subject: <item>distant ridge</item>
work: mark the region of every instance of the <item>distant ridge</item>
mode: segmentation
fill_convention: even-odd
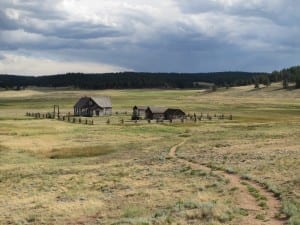
[[[88,74],[78,73],[71,73],[55,75],[41,76],[2,75],[0,75],[0,87],[5,88],[10,87],[23,86],[56,87],[73,86],[77,88],[90,89],[115,89],[138,88],[190,88],[194,87],[195,82],[203,82],[214,83],[219,86],[228,85],[244,85],[249,83],[254,76],[260,75],[263,73],[233,72],[201,73],[155,73],[133,72],[123,72],[119,73]]]
[[[128,72],[110,73],[94,74],[74,73],[60,74],[56,75],[38,76],[3,75],[0,75],[0,87],[3,88],[18,88],[17,89],[29,86],[46,87],[61,87],[72,86],[76,88],[87,89],[126,89],[159,88],[196,88],[198,82],[205,82],[214,84],[217,86],[239,86],[253,84],[256,80],[263,84],[267,79],[271,82],[281,81],[285,77],[287,77],[294,82],[299,75],[300,67],[293,67],[280,71],[275,71],[271,73],[247,72],[223,72],[201,73],[158,73],[136,72]]]

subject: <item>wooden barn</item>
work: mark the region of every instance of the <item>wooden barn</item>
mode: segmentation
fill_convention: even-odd
[[[147,106],[134,106],[133,109],[132,119],[134,120],[145,119],[146,115],[146,109],[149,107]]]
[[[85,97],[87,96],[80,98],[74,106],[74,116],[84,116],[88,117],[95,116],[112,115],[112,105],[110,97],[105,96],[97,97]]]
[[[183,118],[185,115],[185,113],[180,109],[169,108],[161,107],[148,107],[145,112],[146,114],[146,119],[151,119],[166,120]]]
[[[167,109],[168,108],[160,107],[148,107],[145,112],[146,114],[146,119],[157,119],[161,120],[165,119],[165,114],[164,114]]]

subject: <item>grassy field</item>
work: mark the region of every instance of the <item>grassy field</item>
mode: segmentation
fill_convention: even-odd
[[[223,89],[210,93],[197,90],[118,90],[90,91],[66,89],[33,89],[21,91],[0,91],[0,224],[132,224],[136,225],[177,224],[244,224],[249,215],[254,215],[255,220],[248,220],[247,224],[269,224],[265,216],[268,206],[263,195],[246,181],[256,181],[263,185],[279,199],[282,205],[281,214],[288,217],[287,222],[292,225],[300,225],[300,90],[281,90],[279,84],[274,84],[270,87],[254,90],[252,86]],[[77,99],[85,95],[109,95],[112,99],[114,112],[120,113],[110,118],[111,124],[106,124],[107,117],[95,118],[93,126],[69,123],[50,119],[39,120],[25,116],[26,112],[51,112],[54,104],[59,104],[63,113],[72,112],[72,108]],[[233,115],[233,120],[219,120],[179,123],[136,123],[128,122],[133,105],[148,105],[178,107],[189,113],[217,115]],[[220,170],[240,177],[257,203],[259,210],[242,207],[238,197],[239,189],[233,186],[227,178],[213,171]],[[170,147],[185,141],[177,150],[178,157],[194,163],[212,168],[210,172],[195,169],[169,156]],[[125,120],[125,124],[120,123],[121,118]],[[128,112],[126,116],[120,112]]]

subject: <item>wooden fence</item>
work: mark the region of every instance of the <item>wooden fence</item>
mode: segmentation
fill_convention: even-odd
[[[82,124],[89,125],[94,125],[94,120],[88,119],[83,119],[80,117],[75,117],[69,114],[65,115],[56,115],[53,113],[31,113],[27,112],[26,115],[26,116],[31,117],[33,117],[37,119],[56,119],[60,121],[64,121],[66,122]]]
[[[149,124],[153,123],[160,124],[165,124],[182,123],[180,124],[189,123],[197,123],[202,121],[225,120],[233,120],[233,116],[231,114],[227,115],[221,114],[212,114],[212,115],[208,113],[206,114],[201,113],[197,114],[195,113],[191,113],[193,114],[188,114],[184,117],[175,119],[163,120],[164,119],[146,120],[148,119],[140,120],[124,120],[124,118],[117,118],[117,122],[115,119],[113,121],[110,116],[106,121],[104,120],[101,121],[101,124],[105,124],[109,125],[116,124],[122,124],[120,125],[127,124]],[[33,113],[28,112],[27,111],[26,116],[31,117],[33,117],[37,119],[56,119],[60,121],[63,121],[76,124],[91,125],[95,125],[96,122],[92,119],[83,118],[79,117],[75,117],[70,114],[62,115],[56,115],[53,113]],[[126,115],[128,114],[124,114],[122,115]],[[116,114],[119,115],[120,117],[120,114]]]

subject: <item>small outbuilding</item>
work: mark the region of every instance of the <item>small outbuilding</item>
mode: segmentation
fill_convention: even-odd
[[[148,107],[145,112],[145,118],[148,119],[168,120],[173,119],[179,119],[184,117],[185,115],[185,113],[180,109],[174,108],[156,107]]]
[[[112,113],[112,105],[110,97],[106,96],[94,97],[89,97],[85,96],[85,97],[80,98],[74,106],[74,116],[87,116],[85,117],[98,116],[111,115]]]
[[[146,111],[148,107],[149,106],[134,106],[133,109],[132,119],[134,120],[145,119],[146,115]]]

